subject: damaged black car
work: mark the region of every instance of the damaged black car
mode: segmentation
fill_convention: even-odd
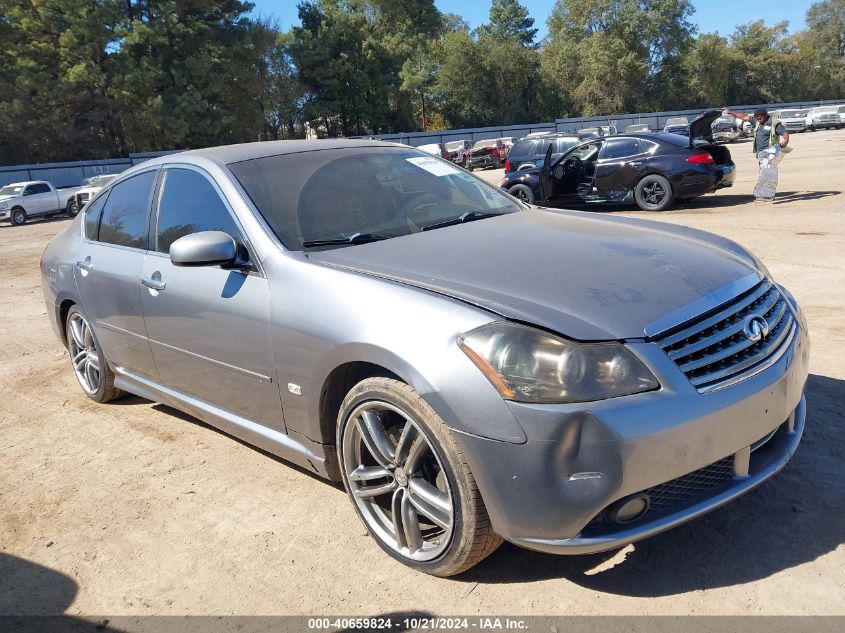
[[[645,211],[663,211],[675,201],[687,200],[733,185],[736,173],[729,149],[713,142],[711,123],[723,113],[719,110],[712,110],[702,114],[691,123],[689,137],[663,133],[626,134],[586,141],[574,147],[556,160],[552,160],[550,149],[543,167],[509,173],[500,183],[500,187],[527,203],[545,206],[575,206],[611,203],[618,204],[635,204]]]

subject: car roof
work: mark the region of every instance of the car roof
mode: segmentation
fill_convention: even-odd
[[[9,183],[5,185],[1,185],[4,187],[9,186],[24,186],[34,184],[50,184],[46,181],[23,181],[19,182]]]
[[[211,158],[226,164],[230,164],[260,158],[319,150],[371,147],[399,147],[399,144],[373,140],[359,139],[314,139],[310,140],[292,140],[256,142],[199,149],[171,154],[161,157],[162,162],[168,162],[183,156],[190,156]]]

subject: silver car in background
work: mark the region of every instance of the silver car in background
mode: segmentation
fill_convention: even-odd
[[[67,346],[72,368],[85,394],[100,403],[131,393],[175,407],[326,478],[342,481],[360,518],[381,549],[410,567],[441,577],[463,572],[495,550],[503,538],[526,548],[561,554],[578,554],[612,549],[671,528],[729,502],[780,471],[795,451],[804,428],[809,342],[802,310],[753,255],[727,239],[688,228],[641,220],[529,207],[449,163],[404,146],[368,141],[327,140],[256,143],[172,154],[137,165],[109,184],[46,249],[41,266],[47,313],[56,333]]]

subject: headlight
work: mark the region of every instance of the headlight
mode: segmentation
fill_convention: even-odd
[[[504,398],[521,402],[540,403],[561,403],[593,401],[656,389],[660,385],[650,370],[624,345],[617,343],[576,343],[527,326],[499,321],[478,328],[458,338],[458,345],[479,368]]]
[[[3,202],[1,203],[0,204],[0,210],[4,210],[7,209],[9,203]]]

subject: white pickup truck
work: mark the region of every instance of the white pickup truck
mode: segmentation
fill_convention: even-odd
[[[27,182],[11,183],[0,188],[0,221],[9,221],[14,225],[24,225],[30,217],[41,216],[50,216],[61,213],[65,213],[73,218],[78,212],[78,208],[73,203],[75,194],[81,187],[70,187],[57,189],[47,181],[25,181]]]

